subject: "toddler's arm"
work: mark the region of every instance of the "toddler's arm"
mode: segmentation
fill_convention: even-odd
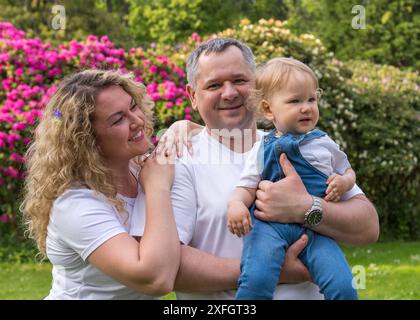
[[[252,226],[251,219],[248,207],[252,204],[255,199],[256,195],[256,188],[236,187],[234,192],[229,202],[228,207],[228,218],[227,225],[230,232],[239,236],[248,234],[249,230]]]
[[[356,176],[354,171],[350,168],[348,168],[343,175],[334,174],[329,177],[326,182],[328,186],[326,191],[326,195],[324,199],[327,201],[332,201],[336,202],[340,200],[341,196],[348,191],[355,185],[356,181]]]

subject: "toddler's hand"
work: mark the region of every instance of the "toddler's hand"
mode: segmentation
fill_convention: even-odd
[[[227,225],[230,232],[237,235],[239,237],[244,236],[249,233],[249,231],[252,226],[250,214],[248,208],[241,202],[234,202],[229,205],[228,212],[228,220]]]
[[[328,186],[326,190],[326,195],[324,199],[324,200],[329,201],[338,202],[343,194],[347,191],[346,188],[346,183],[345,178],[338,174],[333,174],[327,179],[326,183]]]

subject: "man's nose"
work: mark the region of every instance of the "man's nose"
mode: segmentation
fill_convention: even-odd
[[[228,82],[224,84],[222,94],[222,99],[231,100],[235,99],[238,95],[238,91],[234,85],[232,83]]]

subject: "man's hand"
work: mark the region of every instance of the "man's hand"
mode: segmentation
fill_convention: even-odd
[[[307,191],[301,179],[285,154],[280,155],[280,164],[286,177],[276,182],[273,182],[265,180],[260,182],[256,194],[256,209],[254,213],[256,217],[262,220],[284,223],[304,223],[304,216],[306,212],[312,205],[312,198]]]
[[[312,281],[311,276],[308,270],[303,263],[299,260],[298,256],[301,252],[307,245],[308,237],[305,233],[302,237],[289,247],[287,251],[286,250],[285,260],[280,277],[280,283],[297,283],[309,281]]]

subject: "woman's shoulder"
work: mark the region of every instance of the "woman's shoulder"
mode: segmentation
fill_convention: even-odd
[[[60,210],[72,209],[73,211],[76,207],[80,208],[101,207],[103,208],[106,207],[106,208],[111,207],[104,196],[86,187],[72,187],[68,189],[55,200],[53,204],[53,208]]]

